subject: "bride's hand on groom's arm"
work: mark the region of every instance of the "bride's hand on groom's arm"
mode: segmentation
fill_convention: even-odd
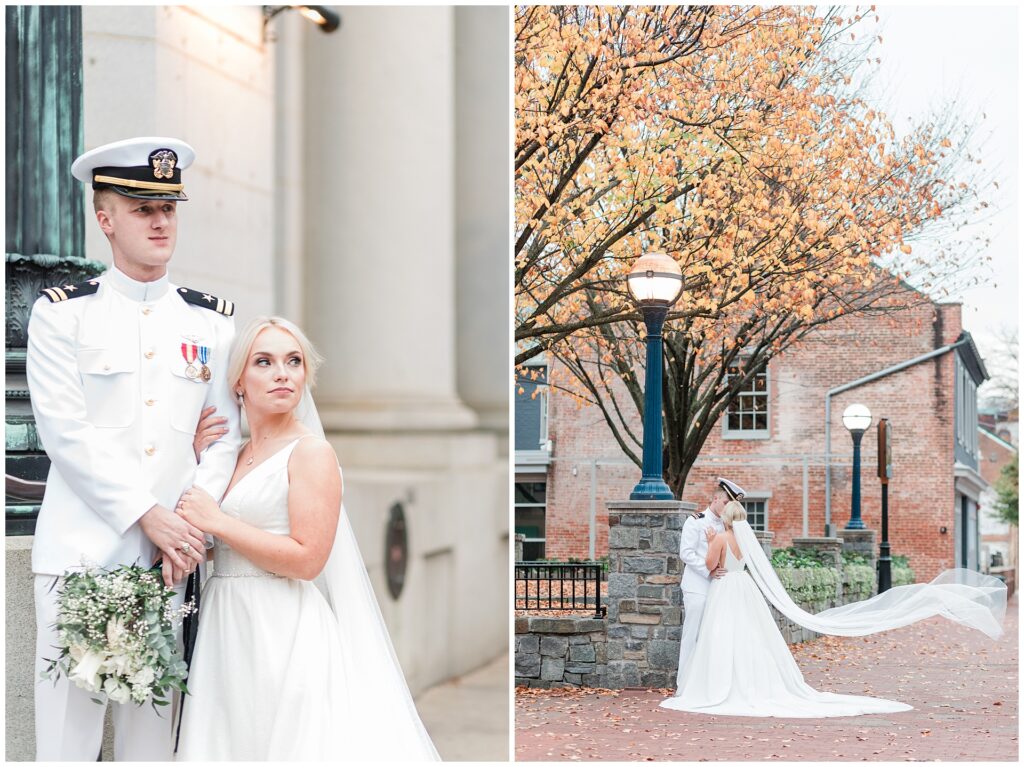
[[[194,454],[198,463],[203,451],[227,433],[227,418],[215,416],[216,406],[211,406],[202,410],[193,441]]]
[[[201,487],[194,486],[184,492],[179,501],[177,508],[178,513],[185,521],[194,526],[204,533],[208,533],[218,536],[221,524],[227,517],[221,510],[214,498]]]

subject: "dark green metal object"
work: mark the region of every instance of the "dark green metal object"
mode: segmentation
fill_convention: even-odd
[[[6,212],[5,257],[6,284],[5,381],[6,464],[5,498],[7,535],[32,535],[49,464],[39,440],[31,410],[25,372],[28,316],[39,289],[50,285],[79,282],[103,272],[104,264],[84,259],[84,200],[82,185],[71,176],[70,165],[83,149],[82,36],[82,10],[80,6],[11,6],[5,8],[6,145]]]

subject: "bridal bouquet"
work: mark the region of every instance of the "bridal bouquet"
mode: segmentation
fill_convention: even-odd
[[[58,618],[56,624],[60,654],[41,674],[44,679],[57,679],[62,672],[79,687],[95,693],[105,693],[113,702],[142,704],[152,695],[152,705],[167,705],[174,689],[186,692],[187,665],[177,652],[175,628],[195,608],[191,601],[174,610],[170,600],[175,593],[164,586],[158,571],[132,565],[108,570],[93,566],[65,575],[58,593]]]

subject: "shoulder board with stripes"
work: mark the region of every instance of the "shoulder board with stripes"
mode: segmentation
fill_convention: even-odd
[[[185,302],[208,309],[229,317],[233,315],[235,307],[233,302],[226,299],[219,298],[208,293],[204,293],[184,287],[179,287],[178,293]]]
[[[76,284],[67,284],[41,289],[39,294],[47,297],[51,303],[57,303],[72,299],[94,294],[98,291],[100,284],[98,280],[91,280]]]
[[[706,515],[702,512],[698,513],[694,516],[698,519],[703,519],[705,516]]]

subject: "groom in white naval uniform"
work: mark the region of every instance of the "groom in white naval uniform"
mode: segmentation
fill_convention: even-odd
[[[71,167],[74,177],[93,185],[96,218],[111,247],[113,266],[100,277],[75,285],[59,285],[44,289],[32,309],[28,333],[27,373],[38,434],[51,462],[32,549],[37,627],[35,704],[36,760],[96,760],[101,746],[106,696],[81,689],[62,676],[56,683],[38,680],[46,658],[56,658],[56,577],[87,562],[109,568],[137,563],[147,567],[162,556],[164,582],[177,584],[204,559],[204,536],[173,511],[182,492],[195,483],[219,499],[232,475],[239,438],[239,412],[225,377],[229,346],[234,333],[232,302],[170,284],[166,271],[176,243],[178,202],[186,200],[180,175],[195,156],[189,144],[170,138],[136,138],[105,145],[80,156]],[[115,758],[119,761],[167,761],[173,758],[171,713],[157,714],[154,706],[124,703],[113,706]],[[204,451],[197,466],[192,443],[202,408],[213,405],[226,420],[224,436]]]
[[[741,499],[745,493],[738,485],[724,478],[717,478],[718,485],[706,510],[689,518],[684,522],[680,542],[680,557],[685,564],[681,584],[683,593],[684,615],[677,680],[677,688],[681,682],[686,662],[692,653],[696,643],[711,579],[720,577],[725,573],[721,567],[710,573],[705,563],[709,544],[706,530],[711,529],[717,534],[725,529],[720,515],[728,501]]]

